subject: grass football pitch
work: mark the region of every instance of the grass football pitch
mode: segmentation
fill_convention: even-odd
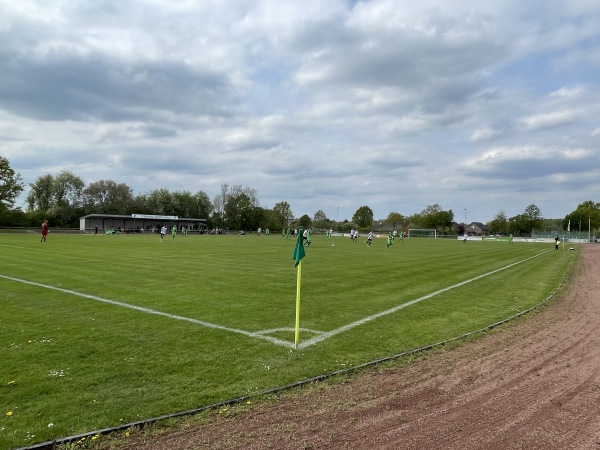
[[[294,348],[297,274],[292,257],[295,241],[276,236],[166,236],[162,242],[158,235],[67,235],[50,233],[45,244],[34,234],[0,234],[0,448],[15,448],[201,407],[260,392],[440,342],[503,320],[544,301],[559,288],[578,256],[580,249],[555,251],[553,244],[463,241],[417,238],[398,240],[388,249],[384,235],[369,247],[360,239],[315,237],[302,262],[299,347]]]

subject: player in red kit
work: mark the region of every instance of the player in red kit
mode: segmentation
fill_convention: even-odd
[[[46,237],[48,233],[48,220],[44,220],[41,226],[41,235],[42,235],[40,243],[41,242],[46,242]]]

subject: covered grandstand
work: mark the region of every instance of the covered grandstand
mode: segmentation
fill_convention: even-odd
[[[80,231],[95,233],[96,231],[104,233],[109,230],[117,230],[123,233],[136,233],[151,232],[153,229],[158,230],[164,225],[171,229],[175,224],[179,230],[184,225],[190,232],[204,232],[207,228],[206,219],[194,218],[181,218],[177,216],[138,214],[125,215],[103,214],[90,214],[80,218]]]

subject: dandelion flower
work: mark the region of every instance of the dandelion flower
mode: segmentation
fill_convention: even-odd
[[[11,415],[12,417],[13,413],[12,411],[8,411],[6,414],[6,416],[10,417]]]

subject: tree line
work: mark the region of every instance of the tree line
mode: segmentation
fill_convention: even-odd
[[[375,219],[371,208],[365,205],[358,208],[350,220],[338,222],[328,218],[323,210],[319,210],[311,217],[306,214],[296,219],[289,203],[283,200],[270,209],[261,207],[256,190],[246,186],[222,184],[218,194],[211,200],[206,192],[172,191],[162,187],[135,196],[131,187],[113,180],[98,180],[87,184],[78,176],[66,170],[55,175],[49,174],[40,176],[26,187],[20,175],[12,169],[7,158],[0,156],[0,226],[17,227],[38,226],[45,217],[54,227],[77,228],[80,217],[90,214],[112,214],[116,215],[147,214],[167,215],[204,220],[209,228],[222,228],[251,231],[263,227],[276,232],[288,227],[326,229],[347,232],[354,228],[363,231],[376,230],[407,230],[411,228],[435,229],[442,234],[463,234],[467,224],[457,224],[452,210],[444,210],[439,204],[429,205],[420,212],[405,216],[397,212],[390,212],[386,219]],[[509,218],[502,210],[486,225],[490,234],[530,235],[533,230],[555,229],[588,231],[597,229],[600,224],[600,203],[589,200],[579,204],[575,210],[562,219],[544,219],[541,210],[534,204],[527,206],[524,212]],[[14,207],[15,200],[29,187],[26,197],[26,211]]]

